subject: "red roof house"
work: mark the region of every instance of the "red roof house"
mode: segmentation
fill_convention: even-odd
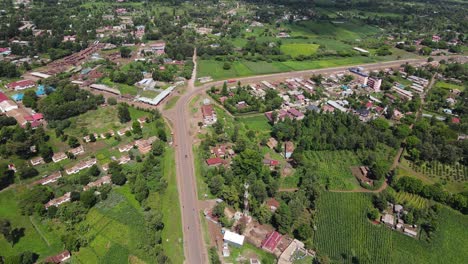
[[[454,124],[460,124],[460,118],[456,117],[452,117],[451,122]]]
[[[60,263],[69,259],[70,259],[71,256],[69,251],[67,250],[64,251],[57,255],[48,257],[43,261],[46,263]]]
[[[35,82],[34,82],[30,80],[21,80],[19,81],[10,83],[6,85],[7,88],[15,90],[21,90],[33,87],[36,85]]]
[[[265,251],[273,252],[276,248],[278,244],[281,241],[282,235],[275,231],[268,235],[262,243],[261,245],[262,249],[267,250]]]
[[[215,166],[220,165],[224,163],[223,159],[222,159],[218,157],[214,158],[210,158],[206,160],[207,165],[210,166]]]
[[[9,99],[5,94],[0,92],[0,102],[2,102]]]

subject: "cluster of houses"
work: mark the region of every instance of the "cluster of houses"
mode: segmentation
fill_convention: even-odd
[[[25,127],[29,124],[33,129],[41,126],[44,120],[44,116],[40,113],[37,113],[31,109],[24,107],[24,105],[16,103],[21,101],[23,97],[23,94],[17,94],[13,95],[11,100],[5,93],[0,92],[0,115],[5,115],[14,118],[21,127]],[[21,81],[10,83],[5,86],[8,89],[15,91],[31,88],[35,87],[35,83],[29,80]],[[35,94],[40,96],[44,95],[43,88],[38,88]]]
[[[58,153],[54,153],[52,157],[52,161],[55,163],[59,162],[68,158],[68,155],[65,153],[67,152],[56,152]],[[72,148],[67,151],[69,154],[74,156],[74,157],[82,154],[85,152],[84,147],[81,145],[75,148]],[[41,157],[35,157],[30,160],[31,165],[35,166],[40,165],[45,163],[44,159]]]
[[[234,221],[234,227],[241,222],[246,224],[245,230],[242,235],[225,228],[221,228],[222,240],[223,241],[221,250],[223,257],[229,257],[231,253],[230,247],[236,248],[241,247],[247,242],[265,251],[274,255],[278,258],[278,263],[287,264],[293,263],[307,256],[315,256],[315,252],[311,250],[306,250],[304,243],[287,235],[282,235],[273,229],[268,225],[262,225],[255,221],[246,213],[236,212],[229,208],[225,208],[225,214]],[[273,214],[279,206],[279,203],[275,198],[271,198],[264,202],[270,209]],[[213,223],[216,224],[218,220],[215,216],[214,218],[209,210],[205,210],[205,215],[208,220]],[[250,259],[257,263],[261,263],[256,259]]]
[[[418,234],[418,227],[415,225],[410,225],[405,223],[402,218],[403,214],[409,213],[403,209],[405,208],[401,205],[397,204],[388,203],[387,209],[383,213],[381,217],[380,221],[387,226],[392,229],[403,233],[408,236],[416,238]]]
[[[67,192],[62,196],[52,199],[43,206],[47,209],[53,206],[57,207],[63,204],[71,201],[71,192]],[[111,177],[110,175],[106,175],[93,182],[88,183],[87,185],[83,187],[83,190],[86,191],[93,188],[102,186],[103,185],[107,184],[111,184]]]

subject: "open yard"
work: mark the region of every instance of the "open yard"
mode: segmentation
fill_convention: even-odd
[[[389,229],[381,225],[374,225],[366,219],[366,208],[371,206],[370,195],[361,193],[336,193],[324,192],[318,202],[317,229],[314,236],[314,245],[321,254],[328,255],[334,262],[345,263],[352,263],[352,257],[356,256],[360,263],[463,263],[468,257],[468,251],[464,250],[468,242],[468,217],[445,207],[440,211],[438,230],[435,233],[431,242],[415,239]]]
[[[441,81],[437,81],[439,82],[436,82],[435,87],[447,89],[451,90],[456,89],[461,90],[459,91],[464,91],[466,87],[462,86],[464,85],[459,85],[451,83]]]

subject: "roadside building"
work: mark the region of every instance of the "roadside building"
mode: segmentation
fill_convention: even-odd
[[[223,237],[223,240],[233,246],[238,247],[242,246],[244,242],[245,237],[236,233],[226,230]]]
[[[212,105],[203,105],[201,109],[202,111],[203,118],[203,122],[205,125],[209,125],[213,124],[217,121],[217,117]]]
[[[210,158],[206,160],[206,164],[209,166],[216,166],[224,164],[224,160],[218,157],[214,158]]]

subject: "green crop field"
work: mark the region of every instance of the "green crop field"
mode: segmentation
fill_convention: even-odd
[[[352,256],[357,256],[361,263],[463,263],[468,257],[468,251],[464,250],[468,242],[468,217],[445,207],[440,212],[438,229],[435,233],[431,242],[415,239],[394,231],[382,225],[374,225],[366,219],[366,210],[371,206],[370,195],[361,193],[336,193],[326,192],[321,195],[317,208],[317,230],[314,236],[314,245],[321,254],[328,255],[334,262],[345,263],[352,263]]]
[[[414,208],[419,209],[427,208],[429,204],[428,201],[420,196],[414,194],[403,192],[398,192],[395,197],[397,202],[401,204],[410,206]]]
[[[100,203],[90,210],[84,223],[89,226],[89,230],[86,235],[91,238],[88,246],[81,248],[79,252],[73,254],[73,259],[78,263],[117,263],[128,262],[129,255],[149,262],[149,259],[144,250],[138,247],[140,239],[145,233],[144,219],[143,210],[130,192],[129,185],[119,187],[114,187],[107,200]]]
[[[289,55],[293,57],[296,57],[300,55],[314,55],[319,47],[319,45],[315,44],[296,43],[292,44],[285,44],[281,45],[280,49],[284,54]]]
[[[18,200],[18,195],[20,191],[16,186],[8,190],[4,190],[0,192],[0,218],[9,220],[14,228],[24,228],[24,236],[20,238],[18,242],[13,246],[6,241],[2,234],[0,237],[0,255],[5,256],[10,256],[18,254],[25,251],[31,251],[39,254],[41,258],[56,254],[63,249],[63,245],[60,239],[61,234],[59,230],[54,230],[51,223],[47,220],[42,221],[38,218],[21,215],[17,202]]]

